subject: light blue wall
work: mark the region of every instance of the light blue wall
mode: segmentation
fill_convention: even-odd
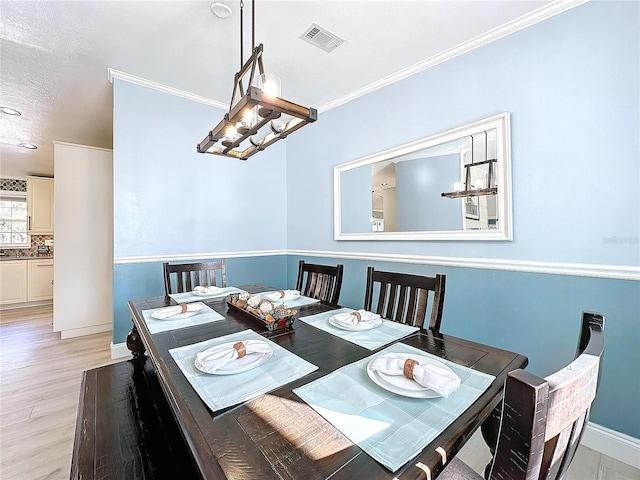
[[[640,112],[640,2],[591,2],[321,114],[318,122],[287,139],[288,227],[288,249],[294,251],[455,257],[630,266],[640,266]],[[413,273],[446,273],[448,282],[442,331],[526,354],[530,360],[529,370],[540,375],[549,374],[567,363],[575,351],[582,310],[605,313],[607,345],[601,386],[591,419],[597,424],[640,438],[640,282],[599,278],[349,260],[325,254],[320,258],[308,257],[311,262],[346,265],[341,304],[362,306],[367,265]],[[332,190],[332,170],[334,166],[505,111],[511,114],[514,242],[370,242],[333,240],[333,205],[321,195]],[[294,283],[298,256],[288,257],[289,286]],[[398,122],[397,118],[411,118],[412,122]],[[313,217],[313,222],[293,220]]]
[[[284,144],[276,144],[256,158],[246,162],[196,152],[196,146],[224,114],[221,110],[116,79],[114,83],[114,256],[158,255],[274,249],[286,249],[286,177]]]
[[[128,300],[164,294],[161,264],[140,262],[118,264],[118,259],[124,257],[164,256],[218,252],[283,251],[286,247],[286,188],[285,145],[275,145],[250,162],[196,153],[196,145],[219,120],[224,112],[218,109],[116,79],[114,83],[114,257],[114,343],[123,342],[132,324],[126,304]],[[286,277],[283,257],[257,257],[253,259],[228,259],[228,282],[284,284]]]
[[[479,257],[597,264],[638,265],[640,261],[638,234],[640,227],[639,103],[639,2],[593,2],[583,5],[321,114],[318,121],[287,139],[288,218],[313,217],[313,221],[303,229],[291,222],[288,231],[288,249],[384,252],[439,256]],[[333,209],[327,194],[332,191],[332,167],[347,162],[505,111],[511,114],[514,242],[402,242],[337,242],[333,240]],[[631,236],[636,242],[608,243],[609,238],[625,239]]]
[[[396,180],[397,231],[402,232],[413,231],[462,230],[462,209],[461,200],[442,197],[440,193],[452,191],[454,182],[461,178],[459,155],[443,155],[424,159],[399,162],[395,166]]]
[[[340,254],[376,254],[509,259],[549,262],[638,266],[640,262],[638,239],[640,229],[639,92],[640,6],[639,2],[591,2],[322,114],[319,120],[245,163],[195,153],[195,146],[222,115],[220,110],[116,80],[114,87],[114,244],[116,257],[156,256],[210,252],[247,252],[247,259],[228,259],[229,283],[257,282],[294,287],[299,256],[252,257],[248,252],[278,250],[322,252],[327,258],[307,257],[308,261],[346,264],[341,303],[352,306],[363,305],[366,265],[413,273],[446,273],[448,282],[442,331],[524,353],[530,358],[530,370],[542,376],[567,363],[574,353],[582,309],[605,313],[607,320],[607,348],[600,391],[592,415],[593,422],[640,438],[640,282],[596,278],[339,259]],[[512,130],[514,242],[339,242],[333,240],[333,166],[505,111],[511,112]],[[114,265],[114,343],[122,342],[131,324],[124,304],[131,299],[162,294],[160,262]],[[398,122],[397,118],[411,118],[412,122]],[[256,223],[269,227],[258,231]]]

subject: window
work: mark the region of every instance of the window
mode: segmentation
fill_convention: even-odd
[[[0,248],[30,248],[30,239],[27,233],[28,222],[26,196],[26,192],[0,192]]]

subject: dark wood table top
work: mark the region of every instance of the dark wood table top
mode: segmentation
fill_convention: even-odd
[[[293,332],[272,336],[270,340],[320,368],[314,372],[249,402],[212,413],[191,386],[169,353],[171,349],[250,329],[260,331],[259,326],[235,312],[229,311],[224,300],[204,301],[208,306],[225,316],[226,320],[154,334],[149,333],[141,311],[176,304],[169,296],[129,301],[132,318],[155,369],[166,397],[203,477],[207,479],[331,479],[425,479],[424,465],[430,469],[433,479],[442,468],[442,455],[435,449],[441,447],[451,459],[500,402],[505,378],[509,371],[527,366],[527,358],[521,355],[448,335],[422,331],[403,338],[402,342],[459,364],[496,376],[495,381],[471,407],[447,428],[415,458],[393,473],[371,458],[298,397],[292,390],[344,366],[376,353],[297,320]],[[298,308],[298,317],[330,310],[326,305],[315,304]],[[262,285],[241,286],[251,293],[274,290]]]

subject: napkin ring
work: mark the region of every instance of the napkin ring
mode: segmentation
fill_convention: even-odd
[[[187,304],[185,303],[180,303],[179,305],[181,308],[181,314],[187,312],[188,308]]]
[[[279,298],[284,298],[286,294],[284,290],[279,290],[280,296]]]
[[[237,357],[238,359],[243,358],[246,354],[246,349],[245,345],[241,342],[240,342],[233,344],[233,348],[237,351],[238,356]]]
[[[418,362],[418,361],[411,359],[407,359],[404,364],[403,373],[404,376],[408,378],[413,380],[413,374],[414,366],[419,363]]]
[[[355,316],[357,320],[357,324],[358,323],[362,320],[362,317],[359,311],[355,311],[350,314],[354,316]]]

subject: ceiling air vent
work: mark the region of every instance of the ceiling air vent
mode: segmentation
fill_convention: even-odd
[[[324,28],[314,23],[313,23],[298,37],[300,38],[317,47],[318,47],[327,52],[331,52],[340,45],[344,43],[344,39],[330,32]]]

